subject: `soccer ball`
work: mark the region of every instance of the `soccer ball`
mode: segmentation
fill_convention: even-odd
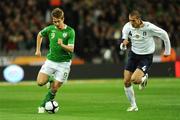
[[[59,106],[57,102],[53,100],[51,101],[46,102],[45,106],[45,110],[49,113],[55,113],[59,110]]]

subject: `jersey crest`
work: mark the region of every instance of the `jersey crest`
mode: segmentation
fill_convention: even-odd
[[[67,37],[67,33],[63,33],[63,38],[66,38]]]
[[[136,33],[136,38],[139,38],[141,36],[137,34]]]

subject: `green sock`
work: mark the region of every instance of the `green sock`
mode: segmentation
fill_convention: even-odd
[[[46,96],[45,97],[45,98],[40,106],[43,107],[45,107],[45,103],[54,99],[55,97],[55,93],[54,93],[50,90],[49,90]]]

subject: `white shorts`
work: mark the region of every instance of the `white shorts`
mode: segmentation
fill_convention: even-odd
[[[62,82],[66,82],[68,78],[70,70],[71,62],[72,61],[68,62],[59,62],[61,63],[50,61],[52,60],[46,60],[44,64],[42,66],[40,70],[40,72],[44,73],[50,76],[53,76],[55,80]]]

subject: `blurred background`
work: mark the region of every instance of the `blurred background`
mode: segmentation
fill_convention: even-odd
[[[167,66],[162,71],[162,73],[157,72],[157,68],[153,67],[151,71],[154,71],[153,75],[158,76],[180,76],[180,62],[179,64],[180,56],[180,0],[145,0],[141,1],[135,0],[1,0],[0,5],[0,70],[3,71],[5,67],[11,64],[16,64],[22,66],[25,71],[25,79],[34,79],[39,69],[40,65],[42,65],[45,59],[45,56],[48,50],[49,41],[45,39],[43,40],[42,47],[43,57],[39,58],[34,57],[37,33],[47,25],[51,24],[51,20],[50,13],[53,8],[58,7],[62,8],[65,13],[65,23],[75,29],[76,33],[75,54],[73,59],[72,74],[69,78],[89,78],[94,77],[98,78],[109,77],[122,77],[122,72],[124,64],[126,61],[127,51],[120,51],[119,46],[121,38],[121,31],[123,26],[128,20],[128,14],[131,9],[138,9],[142,14],[143,20],[151,22],[167,31],[169,35],[172,47],[172,56],[164,59],[162,55],[163,49],[163,44],[161,40],[155,40],[156,44],[156,50],[154,56],[154,63],[159,69],[158,65]],[[34,75],[27,74],[28,71],[33,71]],[[0,75],[0,80],[5,78],[1,75]],[[82,71],[90,74],[83,74]]]

